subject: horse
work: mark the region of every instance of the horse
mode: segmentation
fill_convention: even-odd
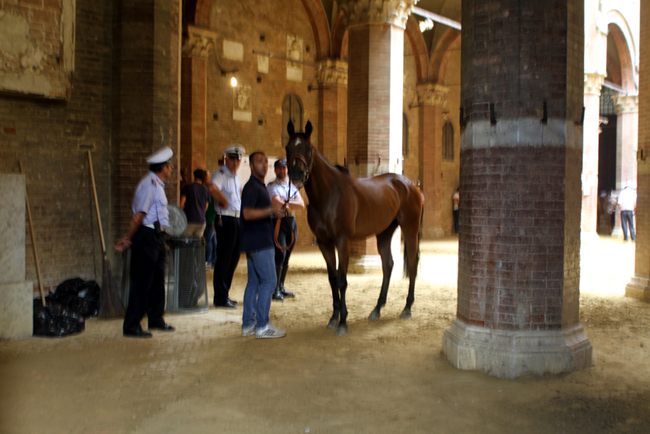
[[[347,287],[347,274],[352,240],[364,240],[370,236],[376,236],[378,251],[382,261],[383,280],[377,304],[369,316],[369,320],[378,320],[385,304],[394,261],[391,254],[391,239],[397,227],[401,227],[404,239],[404,275],[409,278],[409,289],[405,307],[400,316],[403,320],[410,318],[419,259],[419,247],[424,199],[419,189],[405,176],[389,173],[367,178],[353,177],[346,168],[332,165],[310,142],[312,130],[311,122],[307,122],[304,133],[296,133],[291,120],[286,127],[290,137],[286,149],[289,178],[299,188],[304,187],[308,200],[308,223],[326,263],[333,300],[333,313],[326,328],[335,329],[336,336],[344,336],[349,332],[346,321],[348,313],[345,298]],[[336,267],[336,251],[338,251],[338,271]]]

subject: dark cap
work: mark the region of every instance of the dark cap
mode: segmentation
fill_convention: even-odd
[[[283,167],[287,167],[287,163],[285,158],[279,158],[274,164],[274,168]]]

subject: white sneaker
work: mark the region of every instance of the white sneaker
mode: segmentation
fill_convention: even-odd
[[[255,324],[252,325],[247,327],[243,327],[242,330],[242,336],[247,337],[247,336],[251,336],[255,334]]]
[[[278,329],[269,323],[265,328],[256,330],[255,335],[256,339],[275,338],[281,338],[287,335],[285,330]]]

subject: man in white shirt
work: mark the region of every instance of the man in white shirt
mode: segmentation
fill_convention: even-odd
[[[213,278],[214,296],[213,302],[215,307],[237,308],[237,302],[229,299],[229,292],[234,274],[240,258],[240,246],[241,226],[240,221],[241,199],[241,185],[237,174],[245,149],[240,145],[234,144],[225,149],[225,165],[214,172],[211,182],[208,188],[215,202],[216,219],[214,223],[217,240],[217,252]]]
[[[628,240],[628,227],[629,225],[630,236],[632,241],[635,241],[634,217],[636,206],[637,195],[635,190],[628,184],[620,193],[618,199],[618,204],[621,210],[621,222],[624,235],[624,241]]]

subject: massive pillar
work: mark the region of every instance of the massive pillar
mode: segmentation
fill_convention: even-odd
[[[422,229],[422,235],[425,239],[438,238],[444,236],[444,231],[442,227],[441,206],[442,200],[441,196],[442,152],[441,146],[443,126],[445,121],[443,113],[446,109],[448,88],[440,85],[430,84],[422,84],[417,87],[419,123],[419,156],[421,188],[425,198]]]
[[[338,4],[345,13],[348,24],[349,52],[348,83],[347,150],[348,167],[353,174],[360,176],[371,176],[387,172],[401,173],[402,151],[404,29],[412,7],[416,0],[342,0]],[[381,268],[374,238],[366,241],[353,243],[350,271],[357,272]]]
[[[582,149],[583,64],[583,0],[556,1],[551,9],[543,2],[504,2],[496,0],[464,0],[463,7],[461,105],[465,119],[461,139],[460,184],[461,198],[457,316],[443,338],[443,349],[449,361],[459,369],[480,370],[499,377],[511,378],[530,372],[539,374],[565,372],[591,366],[592,348],[579,321],[580,228]]]
[[[635,248],[635,273],[626,289],[626,296],[637,298],[645,301],[650,302],[650,160],[648,156],[650,149],[650,74],[644,73],[639,75],[639,88],[638,105],[639,109],[638,122],[637,185],[636,241]],[[640,71],[650,71],[650,1],[644,0],[640,4]]]
[[[597,223],[598,177],[600,114],[600,97],[602,85],[605,78],[603,74],[595,73],[585,73],[584,78],[584,98],[585,114],[583,128],[583,158],[582,181],[582,198],[581,229],[583,239],[591,236],[596,237]]]
[[[639,112],[637,95],[621,95],[614,98],[616,104],[617,122],[617,147],[616,188],[620,189],[624,188],[626,184],[632,184],[636,189],[637,167],[636,157],[637,153],[638,127],[638,114]]]
[[[206,168],[206,150],[207,120],[206,116],[207,92],[207,79],[206,64],[209,54],[213,49],[217,37],[216,33],[189,25],[188,35],[183,44],[183,49],[181,83],[182,88],[181,111],[181,148],[180,165],[187,170],[186,177],[187,182],[192,182],[193,171],[198,168]]]
[[[318,142],[322,153],[331,163],[343,166],[347,163],[347,150],[346,142],[348,74],[347,76],[348,64],[343,61],[329,59],[321,63],[317,73],[319,100],[319,135]]]

